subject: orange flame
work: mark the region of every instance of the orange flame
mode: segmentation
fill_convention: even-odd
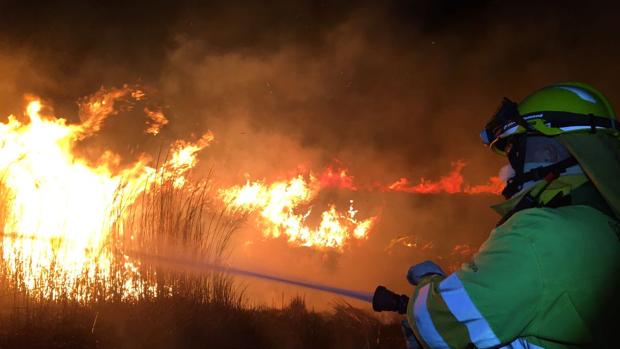
[[[488,183],[484,184],[477,185],[471,186],[466,186],[463,192],[469,194],[479,194],[486,193],[497,194],[501,194],[505,186],[505,182],[498,176],[495,176],[490,178]]]
[[[124,218],[123,207],[130,205],[148,188],[149,178],[174,179],[174,187],[182,187],[188,184],[185,174],[197,164],[197,154],[214,141],[213,133],[207,132],[195,142],[180,140],[173,143],[170,157],[158,168],[149,167],[149,159],[144,155],[123,170],[115,170],[121,156],[108,152],[103,153],[95,165],[75,155],[74,150],[78,142],[97,133],[107,118],[117,114],[123,108],[132,108],[132,103],[146,98],[145,91],[125,85],[121,88],[102,89],[80,101],[80,123],[69,124],[65,119],[45,114],[41,100],[31,99],[26,108],[27,122],[10,115],[5,123],[0,122],[0,187],[7,197],[1,197],[2,256],[10,271],[22,270],[25,288],[34,289],[41,278],[55,268],[63,270],[64,282],[76,283],[85,271],[98,270],[98,278],[109,276],[114,257],[107,246],[112,225]],[[219,194],[227,204],[249,212],[256,212],[265,237],[284,238],[293,245],[342,251],[348,242],[367,239],[378,217],[360,218],[351,200],[346,210],[340,210],[332,203],[320,212],[318,223],[313,225],[310,221],[319,193],[326,188],[344,189],[349,191],[372,190],[429,194],[437,193],[494,194],[501,192],[504,182],[494,176],[484,185],[466,185],[462,175],[465,161],[456,161],[449,174],[436,181],[422,179],[415,185],[404,177],[390,185],[360,186],[346,168],[330,166],[318,176],[298,175],[290,179],[268,183],[257,181],[222,189]],[[143,108],[147,117],[145,133],[156,136],[169,121],[159,109]],[[125,287],[126,297],[131,297],[133,290],[143,286],[130,279]],[[136,266],[127,261],[124,265],[128,273],[138,273]],[[397,240],[397,244],[412,246],[409,240]]]
[[[344,212],[338,211],[335,205],[329,205],[329,208],[321,213],[321,220],[317,227],[312,228],[308,225],[307,221],[312,211],[312,207],[303,210],[302,207],[309,205],[321,190],[322,182],[311,175],[308,179],[299,175],[289,180],[280,181],[269,184],[265,184],[261,182],[248,182],[244,185],[221,190],[221,195],[224,201],[233,206],[242,208],[249,211],[258,211],[264,236],[277,238],[284,235],[289,242],[296,245],[320,248],[333,248],[341,250],[347,241],[354,239],[366,239],[370,230],[377,218],[357,219],[358,211],[353,208],[353,203],[351,199],[348,211]]]
[[[147,127],[145,133],[153,135],[157,135],[160,131],[163,126],[169,123],[169,120],[165,116],[162,111],[156,110],[152,110],[147,107],[144,110],[145,114],[151,119],[146,122]]]
[[[79,103],[80,110],[79,113],[81,123],[73,126],[78,130],[75,134],[81,138],[87,137],[96,133],[100,130],[101,126],[106,119],[111,116],[117,114],[115,107],[116,102],[128,96],[135,98],[134,96],[144,97],[144,91],[136,90],[126,85],[121,88],[113,88],[107,89],[103,87],[95,93],[82,99]]]
[[[212,142],[213,134],[207,133],[196,143],[178,141],[175,145],[171,158],[158,169],[147,166],[147,159],[143,156],[129,167],[114,174],[110,168],[119,156],[108,153],[103,155],[96,166],[90,165],[86,160],[76,157],[73,151],[78,141],[97,132],[106,118],[116,113],[115,103],[121,98],[129,96],[137,100],[144,97],[144,92],[126,87],[119,89],[102,90],[84,99],[80,105],[81,123],[69,124],[65,119],[41,115],[43,105],[40,100],[31,100],[25,110],[29,121],[23,123],[13,116],[9,116],[6,123],[0,123],[0,184],[7,190],[7,197],[0,198],[4,201],[2,255],[10,270],[14,272],[21,268],[25,286],[30,289],[36,288],[36,282],[55,268],[63,271],[64,282],[75,283],[86,271],[98,271],[98,278],[109,275],[113,256],[106,246],[108,235],[122,211],[118,198],[122,198],[122,205],[131,204],[146,188],[149,178],[155,174],[172,176],[184,183],[184,173],[196,164],[196,153]],[[126,288],[127,296],[139,285],[132,285],[130,280]],[[136,267],[130,263],[124,263],[129,272],[136,272]]]
[[[354,191],[358,189],[354,182],[354,177],[348,174],[348,170],[346,169],[340,168],[336,170],[332,166],[328,166],[319,178],[319,180],[321,187],[330,187],[340,189],[346,189]]]
[[[492,194],[500,194],[505,184],[499,177],[490,177],[488,184],[476,185],[472,186],[468,185],[464,185],[464,180],[462,171],[466,164],[462,159],[452,163],[452,171],[447,175],[442,177],[437,181],[433,181],[422,178],[418,184],[411,184],[407,178],[401,178],[397,181],[387,187],[387,191],[428,194],[446,193],[451,194],[461,193],[470,194],[481,194],[485,193]]]
[[[264,236],[277,238],[283,235],[294,245],[342,249],[348,240],[366,238],[378,217],[373,217],[363,220],[355,219],[357,212],[352,205],[347,213],[338,212],[333,204],[320,215],[322,219],[318,227],[312,228],[306,223],[312,208],[304,210],[303,207],[308,206],[323,188],[333,188],[357,191],[361,188],[370,191],[376,190],[425,194],[447,193],[452,194],[462,193],[469,194],[499,194],[505,184],[497,177],[492,177],[487,184],[473,186],[464,184],[464,179],[461,173],[466,164],[461,160],[452,163],[452,172],[436,181],[421,179],[418,184],[412,185],[405,177],[388,186],[378,185],[368,186],[358,185],[346,168],[329,166],[316,178],[310,175],[308,179],[301,175],[288,180],[267,184],[260,182],[248,182],[243,186],[234,186],[220,191],[221,196],[225,202],[234,207],[239,207],[249,211],[260,211],[260,224]]]

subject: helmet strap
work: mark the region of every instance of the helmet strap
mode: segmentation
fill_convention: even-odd
[[[524,183],[531,181],[537,181],[543,179],[547,180],[549,182],[555,179],[568,168],[578,164],[577,160],[573,157],[569,157],[557,163],[546,166],[542,166],[523,173],[523,166],[521,166],[520,171],[515,168],[516,175],[508,180],[507,184],[501,194],[507,199],[513,196],[521,190]]]
[[[512,138],[510,142],[510,149],[507,155],[511,166],[516,174],[507,181],[507,185],[502,194],[507,198],[511,197],[515,193],[521,190],[523,182],[518,180],[524,176],[524,170],[526,154],[527,142],[525,135],[517,135]],[[507,196],[503,193],[510,187],[511,196]]]
[[[590,123],[590,130],[589,132],[593,134],[596,133],[596,123],[594,115],[590,113],[591,114],[588,114],[589,119]]]
[[[506,213],[495,226],[500,226],[516,213],[525,209],[543,206],[540,202],[540,197],[553,181],[559,177],[559,172],[551,171],[544,177],[545,183],[534,196],[529,192],[524,195],[511,210]],[[570,202],[569,198],[558,193],[546,206],[554,207],[555,206],[562,206]],[[534,170],[542,169],[542,167]],[[528,171],[529,174],[532,171]],[[548,166],[543,168],[550,167]],[[554,164],[553,166],[558,164]]]

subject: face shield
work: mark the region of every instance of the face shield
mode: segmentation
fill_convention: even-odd
[[[521,134],[510,138],[506,144],[505,151],[507,152],[509,164],[500,171],[500,178],[506,178],[506,188],[502,194],[508,199],[520,191],[528,189],[540,181],[547,177],[549,173],[553,173],[558,176],[561,175],[574,175],[582,173],[581,169],[568,150],[553,137],[539,136],[528,136]]]

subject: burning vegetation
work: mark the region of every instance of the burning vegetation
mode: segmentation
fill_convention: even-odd
[[[292,245],[341,252],[351,239],[366,240],[378,216],[359,218],[352,199],[347,210],[339,211],[333,203],[322,212],[317,226],[311,227],[307,221],[317,194],[328,188],[355,191],[352,177],[344,170],[327,169],[322,175],[307,174],[267,184],[262,181],[249,181],[244,185],[215,188],[210,178],[194,178],[189,174],[198,162],[198,154],[214,141],[214,133],[208,132],[194,140],[175,140],[164,155],[154,159],[144,153],[123,166],[120,155],[107,150],[94,160],[80,156],[76,148],[80,142],[97,134],[107,119],[124,110],[133,108],[149,96],[135,86],[103,89],[79,101],[80,122],[72,123],[53,114],[51,107],[38,98],[29,97],[23,116],[8,116],[6,122],[0,124],[0,222],[2,226],[0,276],[3,297],[10,295],[10,302],[0,298],[0,303],[13,309],[13,319],[25,316],[38,321],[8,321],[0,316],[6,337],[21,343],[35,343],[19,336],[20,331],[40,331],[39,324],[58,326],[54,317],[80,319],[81,325],[62,325],[88,347],[88,336],[114,325],[110,322],[116,312],[150,314],[164,304],[183,310],[185,314],[214,328],[213,305],[222,306],[247,328],[269,333],[260,323],[315,322],[308,330],[323,332],[321,337],[310,336],[302,340],[320,345],[339,341],[328,336],[332,328],[362,325],[366,336],[357,338],[358,329],[341,338],[361,344],[381,342],[389,346],[400,340],[395,326],[387,336],[380,331],[386,325],[345,303],[336,304],[333,315],[309,313],[302,298],[297,297],[281,309],[263,310],[248,307],[234,288],[230,277],[217,271],[198,274],[165,268],[142,257],[147,250],[149,257],[178,252],[187,258],[223,265],[231,236],[250,214],[255,213],[264,238],[284,238]],[[146,134],[156,136],[169,121],[163,114],[144,107]],[[249,313],[258,314],[261,321],[255,323],[245,320]],[[41,336],[41,344],[54,341]],[[127,304],[136,304],[131,308],[121,308]],[[150,309],[147,304],[159,304]],[[140,344],[145,338],[136,337]]]
[[[617,96],[613,71],[619,59],[614,11],[601,11],[600,4],[579,2],[578,10],[565,3],[454,2],[429,0],[385,2],[247,2],[242,5],[224,1],[124,2],[1,2],[0,11],[0,348],[141,348],[202,347],[229,348],[404,348],[398,319],[380,318],[335,300],[333,296],[253,279],[235,278],[221,271],[235,267],[350,289],[371,291],[378,284],[391,285],[406,294],[410,289],[403,275],[409,266],[427,258],[438,261],[445,270],[455,270],[475,253],[497,218],[489,209],[504,185],[499,177],[489,177],[506,162],[483,151],[476,136],[502,95],[525,96],[533,87],[570,78],[591,82]],[[159,263],[143,255],[170,256],[222,268],[200,273]]]
[[[143,268],[140,261],[130,257],[130,251],[166,247],[185,248],[190,247],[196,258],[219,258],[237,224],[250,214],[255,218],[264,238],[282,238],[292,245],[342,252],[350,240],[367,240],[379,215],[361,216],[351,199],[347,208],[341,210],[332,202],[316,213],[316,198],[323,190],[400,192],[422,194],[447,193],[498,193],[503,183],[494,177],[487,185],[465,186],[461,172],[465,164],[462,160],[455,162],[451,173],[437,181],[421,180],[417,185],[404,178],[390,184],[358,184],[345,168],[328,167],[319,174],[307,173],[275,182],[249,181],[243,185],[215,188],[209,179],[188,180],[188,174],[198,161],[198,154],[215,139],[210,130],[194,141],[180,140],[174,141],[163,159],[154,160],[144,153],[128,165],[120,166],[122,156],[106,150],[97,159],[86,159],[76,155],[76,144],[98,133],[107,119],[147,98],[146,93],[137,87],[125,87],[104,89],[80,100],[80,123],[70,123],[53,115],[50,108],[39,99],[30,96],[23,117],[9,116],[6,123],[0,123],[0,175],[2,190],[2,257],[6,276],[15,280],[15,287],[29,294],[52,299],[68,294],[74,299],[85,302],[112,295],[127,299],[154,297],[174,290],[155,273]],[[160,110],[144,107],[146,133],[155,137],[169,121]],[[206,216],[219,212],[216,225]],[[319,217],[317,224],[310,224],[311,217]]]
[[[239,207],[251,211],[258,210],[264,237],[278,238],[283,235],[290,243],[309,247],[342,249],[349,239],[366,239],[377,217],[362,219],[356,218],[358,211],[354,209],[352,199],[348,211],[339,212],[333,204],[320,214],[321,220],[317,227],[312,228],[305,222],[312,212],[312,207],[298,213],[300,206],[309,204],[316,196],[321,189],[321,183],[311,175],[307,178],[301,175],[290,180],[271,183],[267,185],[260,182],[249,182],[244,185],[221,190],[223,200],[235,207]]]
[[[103,89],[80,102],[80,123],[73,124],[45,112],[50,110],[39,99],[29,98],[23,119],[9,115],[7,123],[0,123],[0,177],[2,189],[2,254],[4,270],[19,290],[45,298],[55,298],[68,295],[80,301],[90,301],[117,293],[122,298],[132,299],[147,294],[156,294],[157,282],[139,270],[140,262],[131,260],[124,252],[137,239],[144,240],[154,229],[150,215],[160,206],[153,199],[153,195],[169,195],[172,190],[177,195],[200,195],[201,201],[185,203],[195,209],[205,205],[205,183],[187,183],[186,174],[195,166],[197,153],[208,145],[214,138],[209,131],[194,142],[181,140],[174,142],[167,157],[156,166],[149,165],[152,161],[145,155],[118,171],[120,156],[106,151],[95,161],[81,158],[75,154],[75,147],[78,142],[97,133],[106,119],[118,112],[117,104],[137,102],[146,95],[138,89],[126,86],[118,89]],[[155,119],[148,113],[150,120],[147,130],[154,130],[156,125],[163,125],[163,117]],[[165,224],[161,214],[158,223]],[[106,288],[102,295],[98,287]],[[204,222],[191,222],[193,226]],[[172,208],[184,210],[185,206]]]

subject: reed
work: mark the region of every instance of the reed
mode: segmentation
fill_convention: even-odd
[[[223,263],[229,255],[231,238],[246,218],[246,213],[225,206],[218,200],[209,180],[194,182],[182,187],[175,186],[175,178],[154,174],[136,201],[129,204],[124,185],[119,186],[116,209],[110,215],[108,240],[100,253],[109,253],[114,256],[110,267],[102,271],[97,264],[86,264],[78,278],[72,278],[54,262],[44,271],[29,279],[25,277],[32,268],[33,261],[21,256],[0,262],[0,348],[205,348],[392,348],[404,345],[396,320],[380,321],[367,311],[356,309],[343,302],[336,303],[330,312],[316,312],[308,309],[303,297],[293,297],[286,306],[279,309],[248,305],[242,292],[229,275],[213,271],[199,274],[168,269],[133,257],[134,252],[166,255],[182,254],[184,259],[213,263]],[[0,224],[4,218],[11,194],[0,184]],[[3,233],[0,246],[8,239],[26,238]],[[48,243],[62,244],[62,240]]]
[[[132,193],[128,193],[126,183],[120,183],[108,216],[109,221],[101,223],[110,228],[104,245],[90,256],[94,261],[103,256],[108,263],[84,263],[78,277],[71,275],[57,263],[56,244],[63,244],[61,240],[40,241],[38,237],[2,232],[0,246],[4,252],[6,242],[18,239],[29,239],[35,245],[43,245],[52,251],[51,262],[42,269],[33,265],[36,261],[20,254],[12,255],[4,254],[0,266],[0,296],[4,299],[11,298],[15,310],[52,303],[72,302],[83,305],[105,302],[133,302],[177,296],[190,298],[203,303],[217,302],[238,303],[242,300],[236,293],[232,278],[221,273],[207,272],[199,275],[169,270],[135,259],[136,252],[145,251],[157,254],[179,253],[196,260],[220,263],[228,256],[231,237],[244,221],[246,213],[227,207],[218,199],[211,185],[210,177],[194,182],[187,182],[184,186],[177,185],[181,176],[158,170],[145,183],[142,191],[134,202],[129,202]],[[11,203],[10,190],[0,183],[0,227],[4,227],[4,221]]]

